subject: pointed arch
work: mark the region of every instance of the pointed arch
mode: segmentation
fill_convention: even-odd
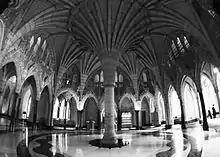
[[[87,99],[89,98],[93,98],[94,99],[96,103],[98,108],[99,108],[98,105],[98,100],[94,94],[90,92],[91,93],[88,93],[82,98],[80,106],[81,105],[80,109],[81,107],[83,110],[85,106],[84,106]]]
[[[129,93],[125,93],[121,98],[119,102],[119,108],[121,108],[122,103],[125,98],[127,98],[131,100],[132,100],[134,107],[134,108],[136,111],[138,107],[137,106],[136,100],[135,96]]]
[[[155,99],[153,95],[152,93],[151,95],[151,93],[147,91],[148,92],[146,92],[140,96],[140,99],[141,103],[144,97],[151,98],[154,103],[155,103]]]
[[[13,95],[15,95],[16,89],[18,83],[17,78],[17,73],[16,66],[14,62],[10,62],[6,64],[0,69],[0,90],[2,93],[2,98],[0,104],[0,112],[4,114],[10,115],[12,114],[13,100]]]
[[[40,124],[45,126],[48,125],[49,125],[50,109],[50,97],[48,85],[47,87],[46,85],[40,95],[40,99],[37,105],[37,121],[41,123]]]
[[[55,97],[57,97],[62,94],[66,92],[69,92],[74,99],[75,99],[78,111],[79,109],[80,111],[81,107],[79,102],[79,98],[77,94],[73,89],[69,88],[63,88],[59,89]]]
[[[22,84],[22,80],[21,67],[19,65],[19,61],[18,61],[13,58],[8,59],[10,60],[5,60],[3,63],[2,61],[2,65],[0,62],[0,68],[2,69],[3,67],[11,65],[10,71],[13,70],[15,71],[17,79],[16,77],[16,93],[20,93],[20,91]]]
[[[21,90],[20,88],[21,103],[19,107],[19,113],[18,111],[19,117],[20,118],[24,119],[22,118],[28,119],[28,121],[33,122],[34,118],[34,113],[36,108],[35,107],[36,103],[37,91],[36,81],[33,75],[27,78],[22,85]],[[27,98],[27,92],[31,91],[30,92]],[[29,106],[26,106],[27,105]]]
[[[181,94],[182,102],[184,107],[185,113],[185,117],[186,121],[188,121],[202,117],[201,116],[200,101],[198,101],[197,88],[195,82],[188,76],[184,75],[181,82]]]
[[[175,88],[171,85],[170,84],[168,91],[168,103],[170,107],[170,114],[172,121],[173,122],[179,120],[180,120],[181,116],[181,109],[179,97]]]

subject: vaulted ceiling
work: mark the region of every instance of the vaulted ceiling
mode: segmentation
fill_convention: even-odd
[[[114,55],[120,62],[119,67],[129,74],[138,73],[141,69],[146,68],[154,72],[153,68],[158,70],[163,62],[163,56],[167,54],[167,50],[169,46],[169,35],[179,31],[188,33],[192,33],[194,27],[200,33],[200,28],[199,23],[196,19],[192,6],[185,0],[25,0],[19,9],[19,16],[16,21],[13,40],[15,41],[23,36],[31,34],[37,34],[42,36],[53,48],[56,66],[55,70],[58,72],[60,65],[69,68],[82,58],[82,64],[80,72],[89,74],[101,67],[100,57],[104,51],[110,55]],[[117,53],[112,54],[113,51]]]

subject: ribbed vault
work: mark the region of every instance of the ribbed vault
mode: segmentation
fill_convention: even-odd
[[[19,9],[21,15],[16,19],[16,23],[12,30],[14,33],[8,47],[24,36],[31,33],[33,34],[39,32],[44,35],[53,48],[56,58],[56,73],[64,73],[63,70],[67,69],[77,62],[81,57],[83,61],[82,72],[89,74],[101,66],[101,60],[103,56],[109,56],[119,58],[121,67],[129,74],[134,74],[137,70],[137,62],[141,67],[139,70],[143,68],[151,69],[155,75],[159,74],[158,69],[163,61],[162,55],[167,54],[167,47],[165,42],[169,34],[176,31],[184,31],[193,35],[198,34],[197,39],[203,34],[193,13],[190,5],[184,0],[48,0],[34,1],[28,0],[23,2]],[[202,35],[200,41],[204,39]]]

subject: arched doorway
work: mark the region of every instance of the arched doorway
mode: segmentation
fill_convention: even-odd
[[[25,81],[22,86],[20,95],[21,97],[21,102],[19,107],[19,111],[18,118],[22,120],[22,119],[27,121],[27,124],[32,125],[33,122],[36,122],[36,113],[35,113],[37,108],[36,105],[36,97],[37,93],[36,86],[36,82],[33,76],[29,76]]]
[[[47,86],[43,89],[43,90],[41,94],[40,99],[37,105],[37,122],[40,126],[44,127],[42,126],[46,127],[44,126],[49,126],[49,116],[50,112],[49,111],[50,103],[49,90]]]
[[[65,116],[63,115],[67,114],[63,112],[65,112],[65,96],[64,98],[63,94],[60,94],[56,99],[53,111],[53,122],[54,126],[63,126],[64,124],[64,122]]]
[[[12,104],[16,102],[13,102],[15,94],[15,91],[17,83],[17,76],[15,64],[12,62],[10,62],[2,67],[1,72],[0,80],[1,85],[0,90],[1,94],[0,101],[0,111],[3,115],[10,116],[16,116],[11,114],[13,114],[15,114],[16,106]],[[14,112],[12,113],[12,109]]]
[[[204,98],[205,105],[206,111],[207,116],[208,115],[208,111],[209,109],[212,113],[212,108],[213,106],[218,113],[219,111],[218,102],[216,93],[215,92],[214,87],[211,81],[207,75],[203,73],[201,75],[201,83],[202,91]]]
[[[121,124],[122,128],[131,128],[133,125],[135,121],[134,118],[135,117],[134,114],[135,116],[134,111],[135,113],[134,105],[133,101],[130,98],[126,97],[122,100],[122,101],[120,105],[121,119]]]
[[[154,112],[154,106],[152,101],[150,97],[144,97],[141,103],[141,123],[140,121],[141,126],[151,126],[152,124],[152,117],[151,113]]]
[[[77,104],[75,98],[73,97],[67,99],[64,92],[57,97],[54,105],[53,114],[53,122],[54,126],[74,127],[80,122],[77,122],[78,117],[77,116]]]
[[[69,115],[68,113],[69,117],[69,120],[68,118],[67,125],[70,127],[74,127],[78,125],[77,120],[78,119],[77,116],[77,104],[75,99],[73,98],[75,97],[72,97],[69,102]]]
[[[171,114],[171,119],[174,124],[180,124],[181,122],[181,112],[180,101],[178,97],[177,93],[172,85],[171,87],[170,85],[168,93],[169,104],[171,107],[170,106]]]
[[[90,97],[86,99],[83,111],[83,125],[84,127],[88,127],[91,123],[93,123],[96,128],[99,120],[98,118],[100,117],[98,116],[99,112],[98,107],[96,102],[94,98],[92,97]],[[91,127],[91,126],[89,127],[90,129]]]
[[[159,120],[160,124],[165,124],[166,118],[165,120],[165,115],[164,100],[162,95],[159,91],[157,99],[158,108],[158,112]]]
[[[200,119],[200,111],[199,102],[197,98],[197,89],[195,84],[193,80],[187,76],[184,76],[181,85],[181,94],[183,99],[183,103],[185,111],[185,121],[191,122]]]

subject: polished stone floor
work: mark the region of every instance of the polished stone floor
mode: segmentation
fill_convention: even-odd
[[[19,131],[8,133],[0,133],[0,156],[8,157],[12,157],[16,156],[21,157],[29,156],[38,157],[52,156],[59,157],[112,157],[116,156],[119,157],[128,157],[132,156],[137,157],[195,157],[216,157],[220,156],[219,145],[220,147],[220,132],[218,128],[211,128],[209,132],[204,132],[199,124],[196,124],[183,131],[181,130],[179,125],[175,125],[172,129],[164,130],[163,127],[153,128],[145,130],[133,131],[124,131],[117,134],[118,138],[123,139],[122,142],[128,145],[120,148],[103,148],[99,146],[92,146],[89,142],[95,139],[101,139],[102,135],[96,132],[76,131],[29,131],[26,129]]]

